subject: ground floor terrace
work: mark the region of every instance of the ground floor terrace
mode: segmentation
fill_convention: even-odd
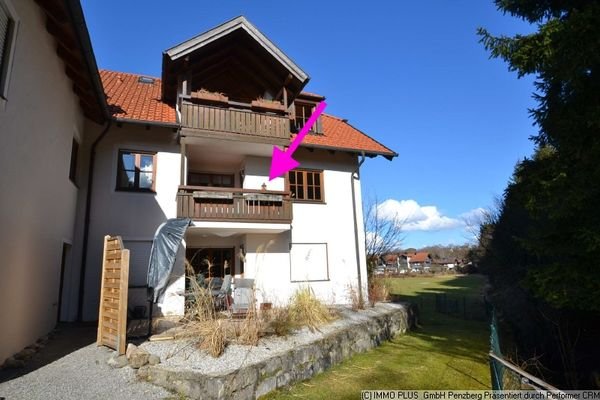
[[[295,233],[290,223],[250,223],[194,221],[187,230],[176,260],[165,295],[154,308],[154,315],[171,316],[180,316],[185,314],[185,297],[190,285],[190,279],[206,281],[213,280],[220,283],[213,286],[216,290],[227,276],[231,276],[231,297],[235,300],[233,294],[239,282],[250,283],[256,303],[270,303],[274,306],[285,305],[298,289],[309,286],[318,298],[326,304],[351,304],[351,295],[358,292],[358,270],[351,258],[336,259],[335,254],[352,254],[346,243],[305,238]],[[130,282],[142,282],[146,275],[151,243],[147,242],[145,246],[133,245],[133,249]],[[143,285],[130,285],[129,310],[148,306]]]

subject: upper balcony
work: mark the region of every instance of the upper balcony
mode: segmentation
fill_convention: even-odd
[[[184,134],[188,136],[223,138],[282,145],[289,144],[290,136],[290,119],[282,103],[270,101],[259,101],[255,100],[250,103],[243,103],[228,100],[226,96],[215,94],[215,100],[206,99],[214,93],[193,93],[192,96],[182,97],[181,106],[181,123],[185,129]]]

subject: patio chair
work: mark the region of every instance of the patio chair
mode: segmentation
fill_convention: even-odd
[[[229,294],[231,290],[232,279],[232,275],[225,275],[222,281],[221,287],[217,290],[210,290],[214,300],[214,303],[217,309],[224,309],[228,310],[230,306],[229,298]]]
[[[253,297],[253,293],[254,279],[236,279],[235,282],[234,299],[232,309],[234,314],[241,314],[245,315],[251,305]]]

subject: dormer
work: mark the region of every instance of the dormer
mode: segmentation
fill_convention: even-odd
[[[297,133],[302,128],[314,111],[316,107],[320,102],[325,100],[325,97],[317,94],[306,92],[301,92],[296,98],[290,108],[290,118],[292,121],[292,128],[291,126],[292,133]],[[311,134],[323,134],[322,119],[320,116],[311,128],[309,132]]]

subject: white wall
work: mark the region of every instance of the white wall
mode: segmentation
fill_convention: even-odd
[[[296,158],[301,164],[300,168],[324,169],[323,175],[325,204],[294,202],[291,243],[298,243],[327,243],[329,274],[329,281],[307,282],[323,300],[338,303],[350,303],[349,290],[351,286],[358,289],[358,275],[356,259],[355,228],[352,206],[352,185],[351,176],[357,165],[357,157],[348,153],[320,151],[310,152],[302,148],[296,152]],[[366,289],[366,261],[364,251],[364,233],[362,219],[362,207],[359,181],[354,181],[355,187],[360,257],[360,265],[363,289]]]
[[[269,174],[271,161],[271,157],[247,156],[245,159],[244,166],[245,176],[243,184],[243,188],[250,189],[261,189],[263,184],[266,184],[267,190],[282,191],[284,190],[284,180],[282,176],[269,181]]]
[[[243,244],[246,253],[243,278],[255,278],[258,301],[267,301],[279,304],[286,303],[297,288],[308,284],[322,300],[329,303],[350,303],[349,292],[351,286],[356,289],[358,284],[351,188],[355,185],[362,282],[366,294],[366,270],[360,189],[360,182],[349,179],[357,164],[357,156],[346,153],[319,151],[309,152],[301,148],[296,154],[303,168],[324,169],[325,204],[294,203],[292,230],[274,234],[243,232],[225,238],[212,235],[205,229],[190,228],[186,236],[186,246],[196,248],[221,247],[235,247],[236,253]],[[121,128],[112,128],[98,149],[95,178],[86,284],[85,319],[95,319],[97,314],[102,238],[106,234],[121,235],[125,241],[150,241],[157,226],[165,220],[176,216],[175,199],[179,182],[180,162],[179,149],[173,132],[167,129],[155,128],[148,130],[138,126],[125,125]],[[121,149],[158,151],[157,172],[157,194],[115,192],[117,153]],[[327,243],[328,280],[305,282],[291,282],[290,243]],[[270,157],[247,156],[242,164],[245,171],[244,187],[258,190],[264,181],[270,190],[284,190],[284,180],[280,178],[269,182]],[[183,293],[185,285],[183,258],[176,263],[171,286],[163,304],[159,305],[160,312],[169,315],[183,314]],[[240,261],[235,257],[236,271]]]
[[[155,127],[149,129],[137,124],[123,124],[121,128],[113,125],[97,147],[90,222],[89,243],[86,266],[83,316],[85,320],[96,320],[98,312],[103,239],[105,235],[121,235],[124,241],[151,241],[158,226],[169,218],[176,218],[176,194],[180,179],[180,148],[176,139],[177,133],[171,129]],[[156,171],[156,194],[146,193],[124,192],[116,190],[117,163],[119,149],[157,152]],[[176,284],[172,291],[182,290],[183,283],[181,262],[175,274],[181,278],[173,280]],[[165,309],[171,313],[174,305],[167,305]],[[144,277],[132,277],[132,279],[145,281]],[[73,271],[73,281],[78,273]],[[81,248],[77,251],[81,258]],[[82,224],[82,217],[77,224]]]
[[[351,181],[351,175],[357,165],[357,156],[346,153],[319,151],[310,152],[300,148],[295,155],[302,168],[324,169],[325,204],[295,202],[293,206],[293,219],[291,232],[270,235],[260,234],[247,234],[245,238],[246,256],[245,278],[255,278],[259,294],[274,303],[285,303],[298,287],[309,285],[322,300],[329,303],[350,303],[349,295],[350,287],[358,288],[358,275],[356,258],[355,229],[352,208],[352,188],[354,187],[356,198],[360,268],[363,289],[366,297],[367,277],[362,216],[362,204],[360,192],[360,180]],[[291,282],[289,244],[293,243],[327,243],[327,260],[329,280],[306,282]],[[246,176],[254,185],[268,179],[269,159],[262,160],[255,158],[246,163]],[[282,191],[283,179],[280,186],[278,181],[272,187]]]
[[[71,144],[74,136],[82,138],[84,118],[72,89],[72,83],[65,74],[63,62],[56,55],[56,44],[45,28],[45,19],[39,7],[32,1],[10,0],[16,11],[19,22],[13,64],[6,102],[0,101],[0,202],[0,252],[2,259],[0,266],[0,364],[9,356],[35,341],[53,328],[57,318],[62,248],[63,242],[75,243],[73,234],[77,188],[69,179]]]
[[[276,305],[286,303],[293,292],[294,285],[290,283],[290,272],[289,245],[290,231],[277,234],[246,234],[244,244],[246,252],[246,260],[244,278],[248,278],[255,279],[256,297],[257,302],[270,302]]]

